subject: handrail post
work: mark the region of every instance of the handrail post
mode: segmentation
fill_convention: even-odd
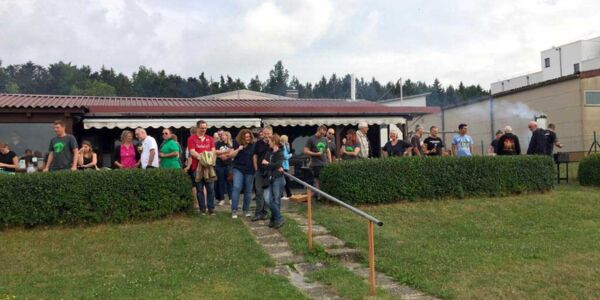
[[[307,237],[308,249],[309,251],[313,249],[312,227],[312,192],[311,190],[307,188]]]
[[[373,296],[377,295],[376,294],[375,277],[375,268],[374,245],[374,226],[373,221],[369,220],[368,227],[369,250],[369,272],[370,290],[370,294]]]

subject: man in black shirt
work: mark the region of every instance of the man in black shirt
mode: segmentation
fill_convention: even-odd
[[[495,135],[495,139],[491,142],[490,146],[488,149],[488,155],[494,155],[499,153],[495,150],[497,150],[498,146],[499,139],[503,136],[504,132],[502,130],[498,130]]]
[[[551,123],[548,126],[548,128],[545,133],[547,145],[546,143],[546,154],[548,155],[552,155],[554,150],[554,146],[558,146],[556,147],[561,148],[564,146],[557,140],[557,136],[555,132],[555,124]]]
[[[507,125],[504,129],[504,134],[499,138],[494,152],[498,155],[520,155],[521,153],[520,143],[518,137],[512,133],[512,127]]]
[[[415,133],[411,138],[412,151],[414,156],[423,156],[423,154],[421,150],[421,139],[423,135],[424,131],[423,127],[421,125],[417,125],[415,129]]]
[[[269,126],[267,126],[262,129],[260,137],[254,145],[253,162],[255,173],[256,207],[254,216],[251,221],[264,220],[268,219],[267,212],[264,201],[263,193],[262,178],[264,170],[261,168],[262,164],[260,164],[264,158],[264,156],[269,149],[269,140],[273,134],[273,129]]]
[[[430,135],[424,140],[423,147],[423,153],[427,156],[441,156],[444,152],[445,146],[441,138],[438,137],[438,128],[435,126],[430,126]]]
[[[13,173],[15,172],[18,167],[18,161],[19,159],[15,153],[15,152],[11,151],[8,145],[4,143],[0,143],[0,171],[4,172]]]
[[[547,143],[544,129],[538,128],[536,121],[530,121],[528,127],[531,132],[532,130],[532,135],[527,152],[528,155],[545,155],[547,151]]]

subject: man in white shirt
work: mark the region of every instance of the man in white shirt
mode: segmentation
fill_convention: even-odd
[[[138,127],[135,131],[136,138],[142,142],[141,165],[143,169],[154,168],[159,168],[159,161],[157,153],[158,153],[158,147],[156,141],[153,137],[147,135],[145,129]]]
[[[361,158],[368,158],[370,153],[370,148],[369,141],[367,135],[368,129],[368,124],[365,122],[360,122],[358,126],[358,130],[359,129],[356,133],[358,141],[360,145],[360,151],[358,157]]]

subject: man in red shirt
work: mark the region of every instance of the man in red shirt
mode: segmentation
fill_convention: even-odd
[[[200,154],[206,151],[215,151],[215,144],[213,138],[206,134],[208,127],[206,122],[200,119],[197,123],[197,131],[196,135],[193,135],[188,138],[187,144],[192,162],[190,169],[194,175],[194,180],[195,178],[196,170],[199,164]],[[215,197],[214,190],[214,182],[208,182],[203,179],[196,182],[197,197],[201,213],[205,216],[207,205],[209,215],[214,214],[214,201]],[[205,202],[203,191],[206,186],[206,205]]]

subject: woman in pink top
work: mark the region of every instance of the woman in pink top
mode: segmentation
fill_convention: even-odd
[[[120,169],[129,169],[138,168],[140,161],[140,155],[135,146],[132,142],[133,140],[133,133],[128,130],[124,130],[121,135],[121,144],[115,148],[114,161],[115,166]]]

